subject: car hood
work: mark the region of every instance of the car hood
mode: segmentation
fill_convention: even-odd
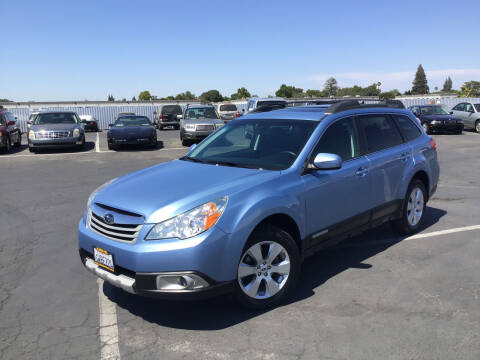
[[[148,126],[149,127],[141,126],[126,126],[124,127],[113,127],[108,131],[110,135],[115,136],[133,135],[138,136],[148,136],[155,132],[155,128]]]
[[[448,114],[444,115],[421,115],[420,118],[421,119],[429,121],[438,120],[442,121],[447,120],[451,120],[449,119],[456,120],[460,120],[459,118],[453,115]]]
[[[80,128],[83,126],[80,124],[44,124],[40,125],[33,125],[29,128],[34,131],[47,130],[73,130],[76,128]]]
[[[183,123],[186,124],[205,125],[204,124],[210,125],[215,124],[223,124],[223,121],[220,119],[213,119],[201,118],[199,119],[191,120],[189,119],[184,121]]]
[[[169,162],[128,174],[118,179],[103,189],[95,198],[95,202],[125,211],[141,214],[147,223],[157,223],[177,215],[209,201],[213,200],[255,187],[264,182],[279,176],[280,172],[263,170],[211,165],[179,160]]]

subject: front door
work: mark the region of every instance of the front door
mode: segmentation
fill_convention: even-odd
[[[322,136],[312,155],[311,162],[317,153],[331,153],[339,155],[343,161],[342,168],[335,170],[316,170],[303,176],[306,190],[305,194],[307,234],[311,235],[312,246],[335,234],[343,233],[368,222],[369,218],[368,212],[371,206],[370,197],[371,193],[369,167],[369,161],[366,156],[362,156],[360,149],[360,143],[353,117],[346,117],[338,120],[329,126]]]

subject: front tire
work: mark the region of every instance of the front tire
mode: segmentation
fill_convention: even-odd
[[[21,146],[21,133],[19,133],[17,141],[14,143],[14,146],[17,147],[17,148]]]
[[[246,245],[240,259],[237,274],[237,280],[235,284],[234,296],[242,306],[252,309],[265,309],[274,307],[282,303],[290,297],[299,278],[301,261],[299,250],[294,240],[290,234],[279,228],[269,224],[261,226],[254,231]]]
[[[395,230],[402,235],[409,235],[416,232],[421,227],[424,217],[426,207],[427,193],[423,182],[415,178],[409,185],[404,202],[400,219],[393,221],[392,224]]]
[[[424,122],[423,124],[422,122],[422,126],[426,134],[430,134],[429,128],[428,127],[428,123]]]
[[[475,131],[478,133],[480,133],[480,120],[477,120],[475,124]]]

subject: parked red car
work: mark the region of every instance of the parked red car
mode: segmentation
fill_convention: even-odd
[[[21,129],[18,127],[17,122],[13,114],[7,111],[0,106],[0,150],[3,150],[3,152],[9,152],[12,146],[20,147],[21,143]]]

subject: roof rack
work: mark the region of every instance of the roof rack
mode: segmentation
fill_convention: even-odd
[[[325,110],[325,114],[332,114],[337,113],[348,110],[360,108],[374,108],[385,107],[401,109],[405,108],[404,104],[399,100],[388,100],[384,101],[380,100],[376,103],[366,105],[364,101],[360,102],[357,100],[344,100],[346,101],[341,101],[333,104]],[[368,101],[374,101],[373,99]]]

